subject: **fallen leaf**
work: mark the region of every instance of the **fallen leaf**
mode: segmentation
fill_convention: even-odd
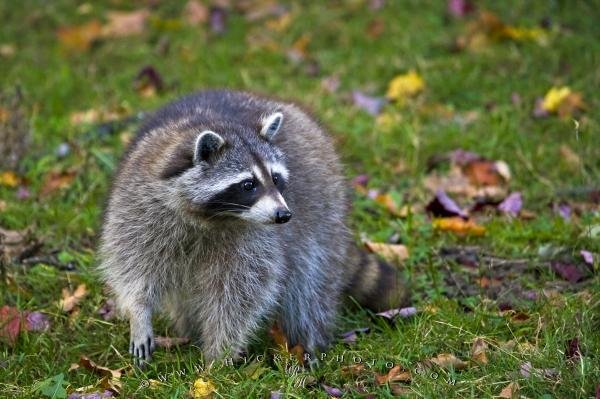
[[[566,144],[562,144],[559,149],[560,155],[571,168],[575,169],[579,169],[582,164],[580,157],[576,154],[574,150]]]
[[[199,378],[194,381],[190,394],[192,398],[202,398],[211,397],[213,393],[216,390],[215,387],[210,380],[206,380]]]
[[[155,342],[156,346],[161,347],[168,349],[173,347],[180,346],[190,343],[190,339],[187,337],[173,337],[155,336]]]
[[[275,322],[269,331],[269,334],[280,348],[286,351],[292,355],[297,359],[300,364],[304,364],[304,354],[305,350],[301,344],[297,344],[293,347],[290,348],[287,338],[277,322]]]
[[[455,201],[448,196],[445,191],[441,190],[437,190],[434,198],[425,208],[428,212],[434,216],[439,217],[444,217],[459,216],[463,218],[467,218],[468,214],[457,205]]]
[[[29,229],[17,230],[7,230],[0,227],[0,261],[11,262],[19,259],[29,253],[34,252],[37,247],[38,249],[41,244],[32,238]]]
[[[383,385],[390,382],[410,382],[412,378],[411,376],[411,372],[402,368],[401,366],[397,365],[390,369],[388,373],[384,375],[376,374],[375,377],[376,382],[380,385]]]
[[[479,236],[485,234],[485,227],[477,224],[471,220],[465,220],[459,217],[452,217],[448,218],[438,218],[433,220],[433,226],[437,229],[443,231],[449,231],[461,235],[472,235]]]
[[[107,12],[107,24],[102,27],[102,34],[104,37],[117,38],[138,35],[144,33],[146,28],[146,23],[151,13],[146,9],[138,9],[140,10],[128,11],[111,11]]]
[[[508,215],[513,216],[517,216],[521,210],[523,205],[522,196],[520,192],[513,192],[498,205],[498,209],[502,212]]]
[[[345,343],[355,343],[358,337],[358,334],[362,334],[367,333],[371,330],[367,327],[363,328],[360,328],[351,330],[341,334],[342,341]]]
[[[352,93],[354,105],[359,108],[374,116],[379,114],[386,102],[384,98],[369,96],[355,89]]]
[[[321,384],[322,388],[326,391],[325,392],[332,397],[338,398],[343,396],[344,393],[345,392],[340,389],[335,387],[329,386],[325,384]]]
[[[408,249],[405,245],[399,244],[394,244],[378,243],[369,241],[365,241],[364,244],[368,250],[381,256],[388,262],[397,262],[405,260],[409,257],[409,253]]]
[[[425,83],[422,77],[418,73],[411,69],[408,73],[396,76],[395,78],[391,80],[388,86],[388,90],[386,96],[389,99],[401,102],[405,100],[407,97],[411,97],[421,92],[425,87]]]
[[[392,214],[399,217],[407,217],[408,207],[399,208],[390,193],[385,194],[380,194],[376,195],[374,199],[378,203],[382,205]]]
[[[16,53],[16,48],[14,44],[6,43],[0,45],[0,56],[6,57],[9,58],[15,55]]]
[[[63,297],[59,303],[59,305],[64,312],[71,312],[74,308],[87,294],[87,288],[85,284],[79,284],[77,288],[72,292],[66,288],[63,288],[62,293],[62,297]]]
[[[593,254],[589,251],[585,250],[581,250],[580,253],[580,254],[585,262],[590,265],[593,265],[594,263],[594,258]]]
[[[540,109],[546,112],[546,114],[551,113],[557,114],[562,118],[570,116],[577,112],[585,109],[586,105],[583,100],[581,93],[572,91],[568,86],[564,86],[560,87],[551,87],[539,104]],[[539,116],[545,116],[542,112],[538,112]]]
[[[366,29],[366,32],[369,37],[373,38],[377,38],[381,36],[384,32],[385,30],[385,21],[381,18],[374,18],[368,25]]]
[[[102,377],[108,377],[112,379],[119,380],[123,374],[125,368],[114,369],[114,370],[107,367],[97,365],[96,363],[86,356],[80,356],[80,359],[78,363],[79,366],[91,371],[95,374]]]
[[[576,283],[584,279],[585,277],[584,273],[575,265],[570,263],[566,263],[562,261],[552,261],[551,266],[552,270],[564,279],[572,283]]]
[[[19,185],[20,181],[20,179],[14,172],[10,171],[5,171],[1,173],[0,174],[0,185],[2,185],[13,188]]]
[[[100,22],[94,19],[82,25],[63,27],[59,28],[57,33],[60,44],[66,49],[70,51],[76,51],[80,52],[87,51],[95,41],[99,40],[102,36],[102,26]]]
[[[63,171],[65,172],[53,171],[49,172],[45,177],[40,193],[41,196],[47,196],[54,193],[58,191],[69,187],[74,180],[77,174],[75,170]]]
[[[207,22],[209,17],[209,9],[201,2],[197,0],[191,0],[186,3],[184,10],[184,17],[187,23],[192,26],[195,26],[203,24]]]
[[[417,313],[417,309],[414,307],[406,307],[404,308],[390,309],[382,312],[376,313],[376,316],[380,316],[392,320],[398,316],[402,318],[407,318],[413,316]]]
[[[477,160],[467,164],[463,169],[464,174],[469,178],[470,183],[476,186],[498,186],[506,183],[505,177],[503,175],[503,165],[499,169],[498,162],[486,160]]]
[[[22,321],[21,320],[21,315],[18,309],[7,305],[5,305],[0,308],[0,339],[5,340],[8,344],[10,346],[14,345],[21,330]]]
[[[431,359],[428,361],[442,368],[448,368],[452,367],[457,370],[461,370],[467,368],[468,363],[456,357],[455,355],[447,353],[442,353]]]
[[[488,364],[487,352],[488,346],[486,342],[482,337],[477,337],[473,342],[471,349],[471,360],[477,363],[482,364]]]
[[[342,375],[349,376],[357,376],[363,374],[365,371],[365,365],[361,363],[353,363],[349,365],[347,365],[342,367],[341,370]]]
[[[503,388],[499,395],[500,398],[509,399],[514,399],[518,398],[519,387],[518,383],[514,382],[510,382],[507,386]]]

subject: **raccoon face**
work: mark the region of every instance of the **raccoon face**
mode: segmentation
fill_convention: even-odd
[[[291,218],[292,214],[284,198],[289,175],[283,154],[272,144],[272,140],[279,130],[283,120],[282,114],[277,112],[262,120],[259,132],[247,127],[231,125],[224,125],[214,129],[201,131],[195,138],[193,146],[192,166],[179,176],[175,176],[177,197],[185,200],[183,206],[186,211],[204,220],[219,220],[225,218],[234,218],[251,222],[267,224],[288,222]]]

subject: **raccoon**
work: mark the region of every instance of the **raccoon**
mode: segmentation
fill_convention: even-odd
[[[114,293],[118,306],[130,321],[130,351],[137,364],[149,361],[155,347],[152,323],[152,314],[164,309],[178,334],[189,337],[201,347],[205,360],[212,360],[228,354],[235,356],[245,351],[247,344],[267,321],[279,323],[290,345],[301,344],[309,354],[324,350],[331,341],[334,321],[343,299],[350,295],[360,304],[374,310],[396,307],[406,299],[407,291],[393,268],[358,248],[348,227],[349,196],[341,164],[331,140],[317,123],[296,105],[242,92],[223,90],[210,90],[187,96],[160,109],[144,123],[123,158],[113,183],[105,215],[99,251],[101,277]]]

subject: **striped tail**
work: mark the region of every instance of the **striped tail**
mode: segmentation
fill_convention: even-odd
[[[379,259],[374,255],[355,247],[351,255],[351,259],[355,262],[347,289],[347,294],[362,306],[373,311],[378,312],[390,309],[402,307],[407,305],[410,298],[410,291],[405,281],[396,268]]]

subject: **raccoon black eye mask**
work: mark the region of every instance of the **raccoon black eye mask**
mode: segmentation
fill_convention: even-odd
[[[106,213],[99,250],[101,276],[112,291],[123,316],[130,321],[130,352],[138,365],[150,361],[155,347],[152,320],[154,313],[163,312],[169,317],[177,334],[190,337],[201,349],[205,362],[224,356],[236,356],[247,349],[246,344],[263,329],[277,320],[291,345],[301,344],[310,356],[326,349],[332,339],[336,316],[342,303],[350,297],[362,305],[376,311],[400,306],[408,293],[394,269],[358,248],[347,225],[349,202],[343,170],[330,138],[322,127],[296,105],[238,91],[210,90],[190,95],[165,106],[149,117],[124,157],[114,179]]]

